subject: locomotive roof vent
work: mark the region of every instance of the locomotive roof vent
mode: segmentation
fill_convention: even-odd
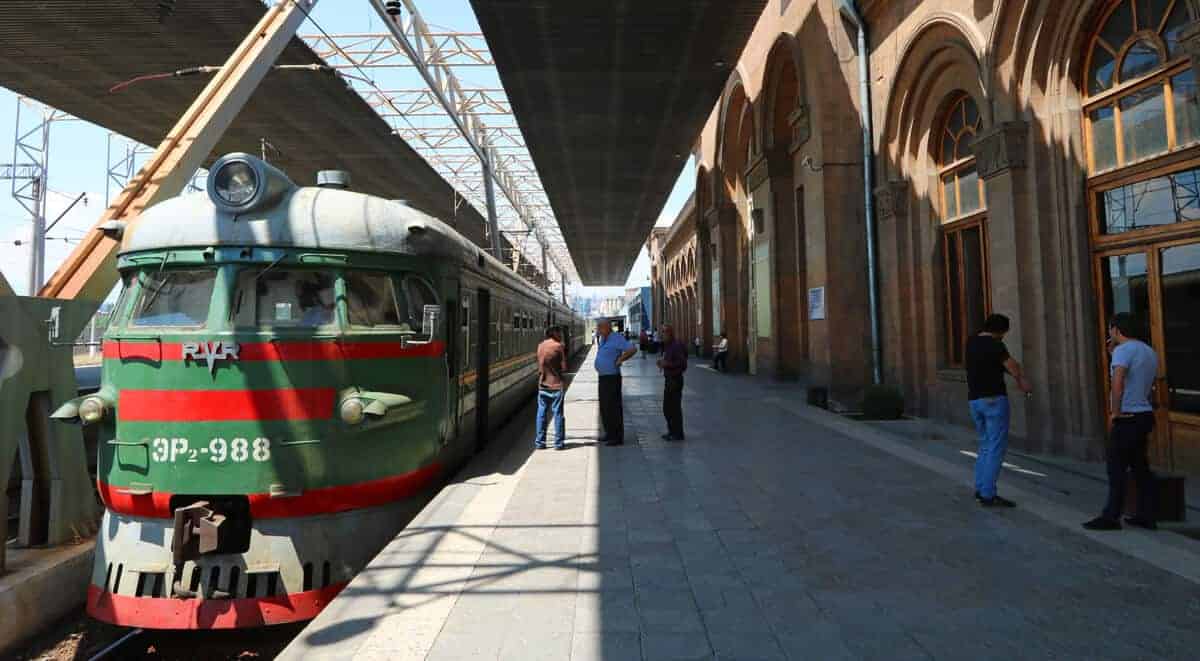
[[[241,214],[272,206],[288,191],[295,187],[285,174],[257,157],[244,153],[232,153],[220,158],[213,164],[208,178],[207,191],[212,202],[222,211],[232,214]]]
[[[344,190],[349,189],[351,180],[349,172],[342,170],[322,170],[317,173],[317,186],[324,188],[332,188]]]

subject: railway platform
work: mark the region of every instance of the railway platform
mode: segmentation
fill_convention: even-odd
[[[599,447],[597,379],[588,356],[567,390],[567,451],[531,451],[532,416],[519,420],[430,503],[284,652],[282,659],[838,659],[1192,658],[1200,645],[1200,544],[1179,531],[1092,533],[1078,527],[1100,504],[1104,485],[1046,465],[1015,459],[1001,477],[1001,493],[1019,503],[1016,509],[982,509],[972,499],[969,446],[921,440],[804,405],[800,387],[715,372],[699,361],[689,367],[684,397],[686,441],[662,441],[661,378],[651,356],[629,360],[625,368],[626,446]]]

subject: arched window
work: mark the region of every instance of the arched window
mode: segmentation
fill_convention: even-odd
[[[963,94],[951,102],[942,120],[936,142],[939,167],[939,187],[941,194],[942,237],[945,279],[944,317],[946,321],[946,363],[952,367],[962,366],[966,338],[981,327],[990,307],[989,296],[985,222],[986,199],[983,181],[978,174],[974,157],[969,148],[982,128],[980,113],[974,100],[970,95]]]
[[[976,171],[974,158],[969,149],[981,128],[981,120],[975,101],[969,95],[962,95],[951,107],[946,115],[940,137],[941,143],[939,154],[941,169],[940,177],[942,193],[942,218],[945,223],[979,211],[985,204],[983,184]]]
[[[1179,42],[1180,31],[1190,22],[1185,0],[1122,0],[1111,7],[1090,42],[1086,64],[1085,115],[1087,119],[1088,167],[1092,174],[1108,171],[1190,145],[1200,140],[1200,107],[1196,103],[1196,79]]]

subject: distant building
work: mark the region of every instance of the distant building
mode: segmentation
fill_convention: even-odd
[[[650,312],[652,289],[648,287],[634,288],[627,291],[628,302],[625,313],[629,330],[633,333],[639,333],[643,330],[650,331],[654,326],[653,318]]]

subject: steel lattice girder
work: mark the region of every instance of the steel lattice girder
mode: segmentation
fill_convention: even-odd
[[[317,34],[300,36],[314,52],[332,66],[339,69],[403,68],[413,68],[413,64],[392,35],[379,33],[329,35]],[[426,54],[425,66],[494,67],[483,33],[453,32],[430,32],[426,34],[437,45]]]
[[[505,232],[504,221],[514,218],[537,235],[559,273],[577,281],[574,265],[543,190],[535,167],[513,120],[498,128],[489,127],[481,117],[512,117],[511,107],[501,88],[466,88],[459,83],[453,69],[460,66],[487,66],[491,63],[482,34],[430,30],[412,0],[403,0],[406,16],[392,23],[393,32],[376,34],[310,35],[300,37],[327,63],[347,75],[350,86],[413,147],[474,207],[486,214],[487,199],[483,168],[469,169],[452,155],[471,155],[481,160],[484,148],[491,154],[496,183],[503,194],[495,199],[499,231]],[[424,89],[387,89],[379,86],[368,74],[369,69],[416,68],[430,85]],[[385,20],[390,20],[379,3],[371,2]]]

